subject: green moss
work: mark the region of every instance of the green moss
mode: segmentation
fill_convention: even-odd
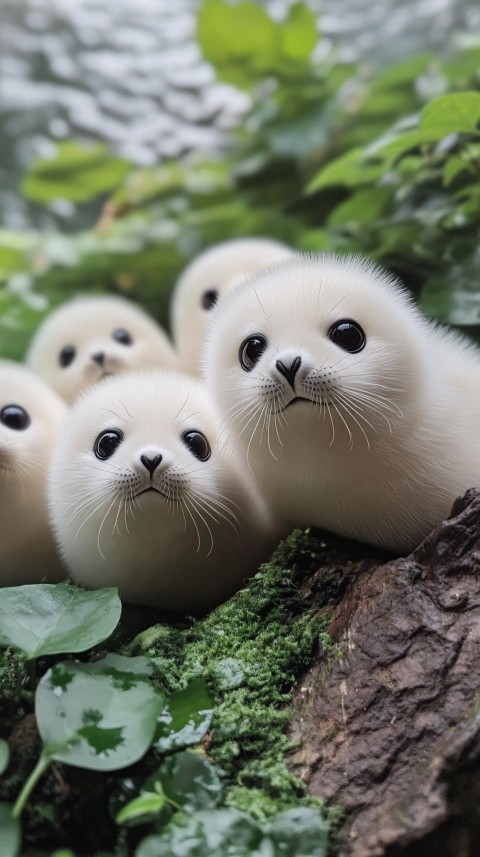
[[[129,649],[130,653],[149,655],[156,667],[156,680],[167,690],[179,689],[198,676],[204,676],[208,682],[216,705],[208,751],[223,771],[227,785],[226,804],[249,812],[262,821],[283,809],[293,806],[319,804],[308,797],[302,782],[290,773],[286,761],[290,746],[286,733],[292,692],[300,676],[307,668],[318,645],[327,643],[324,618],[319,617],[320,595],[300,596],[300,585],[319,565],[318,557],[325,545],[311,533],[296,530],[281,545],[248,586],[205,618],[182,630],[163,625],[156,626],[139,635]]]

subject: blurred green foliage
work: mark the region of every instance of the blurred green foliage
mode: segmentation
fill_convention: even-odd
[[[34,163],[22,184],[23,193],[48,205],[59,198],[96,204],[97,221],[90,230],[71,235],[0,232],[0,354],[21,358],[33,331],[50,307],[81,291],[114,291],[141,301],[164,325],[168,323],[169,294],[180,271],[189,259],[207,245],[236,236],[262,234],[277,237],[304,251],[364,252],[398,273],[431,317],[471,329],[480,323],[480,291],[477,284],[480,202],[480,48],[470,47],[443,60],[424,53],[375,74],[362,66],[340,63],[333,49],[320,60],[315,60],[316,21],[303,3],[296,3],[283,21],[272,21],[261,5],[245,0],[234,4],[221,0],[203,0],[198,17],[198,39],[205,56],[215,67],[218,76],[248,90],[252,106],[225,151],[210,158],[194,156],[139,170],[106,153],[103,146],[84,147],[74,142],[61,144],[52,158]]]

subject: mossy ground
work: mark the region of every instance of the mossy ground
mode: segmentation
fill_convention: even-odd
[[[325,547],[320,537],[297,530],[281,544],[270,560],[244,590],[204,618],[182,627],[161,622],[141,632],[125,648],[118,637],[112,647],[125,653],[150,657],[155,667],[154,679],[167,691],[179,690],[199,676],[206,678],[215,706],[211,730],[204,745],[221,772],[226,786],[225,804],[246,811],[262,822],[283,809],[298,806],[320,805],[309,797],[303,784],[289,772],[287,762],[290,745],[286,734],[292,690],[320,647],[328,646],[322,588],[301,593],[301,585],[319,568],[319,556]],[[73,805],[86,786],[96,796],[94,803],[83,800],[83,814],[90,804],[95,815],[108,814],[113,799],[130,775],[142,776],[158,760],[153,750],[133,771],[121,771],[115,776],[94,775],[65,768],[50,772],[34,793],[25,818],[26,842],[41,844],[47,854],[56,847],[74,844],[77,854],[93,854],[91,836],[82,840],[81,815]],[[32,709],[32,695],[28,688],[28,676],[20,659],[7,651],[0,662],[0,732],[7,737],[13,721],[20,720]],[[15,754],[16,766],[0,782],[0,799],[13,800],[38,751],[35,740]],[[103,835],[96,846],[116,855],[129,853],[124,840],[109,817],[102,820]],[[85,775],[79,787],[78,774]]]

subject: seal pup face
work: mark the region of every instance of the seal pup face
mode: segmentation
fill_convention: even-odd
[[[65,576],[55,552],[49,526],[46,493],[47,469],[52,448],[66,412],[65,404],[40,378],[23,366],[6,360],[0,361],[0,586],[35,582],[41,579],[55,580]]]
[[[176,368],[176,356],[167,337],[156,323],[138,307],[123,298],[111,296],[80,298],[67,303],[51,314],[41,326],[33,340],[27,356],[27,361],[31,368],[44,378],[67,402],[72,403],[79,393],[105,376],[143,368]]]
[[[393,425],[404,418],[408,402],[415,398],[419,362],[416,355],[424,348],[423,323],[405,296],[388,275],[371,264],[357,258],[313,257],[301,256],[272,267],[232,292],[218,312],[206,352],[205,369],[207,379],[231,433],[248,450],[263,443],[272,458],[279,458],[284,445],[302,455],[301,445],[310,445],[313,431],[321,448],[335,447],[370,450],[377,436],[392,431]]]
[[[267,555],[260,508],[245,470],[232,456],[226,456],[218,440],[219,420],[202,383],[177,373],[149,371],[104,379],[78,400],[65,423],[52,460],[49,493],[52,520],[60,548],[73,577],[84,587],[118,586],[124,600],[142,604],[155,604],[165,609],[199,611],[229,596]],[[242,552],[236,548],[238,523],[246,530],[242,537]]]
[[[245,238],[224,242],[208,249],[202,253],[190,263],[181,276],[174,291],[172,307],[172,328],[182,370],[195,375],[200,374],[201,368],[200,358],[206,330],[211,318],[212,310],[234,284],[281,259],[291,256],[293,252],[289,247],[271,239],[257,238]]]

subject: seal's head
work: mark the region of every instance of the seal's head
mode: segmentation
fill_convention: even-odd
[[[220,308],[211,331],[204,370],[226,421],[246,445],[264,443],[273,456],[279,456],[284,442],[290,438],[292,446],[305,444],[319,420],[325,428],[329,445],[335,432],[336,442],[351,447],[357,435],[366,449],[381,426],[383,431],[403,416],[404,407],[414,400],[418,381],[419,353],[427,347],[422,334],[426,325],[391,277],[372,264],[355,257],[301,256],[274,266],[233,291]]]
[[[54,579],[58,577],[58,563],[54,556],[53,543],[50,537],[46,496],[46,477],[51,451],[66,412],[65,403],[39,378],[24,366],[2,359],[0,366],[0,586],[31,582],[44,578]]]
[[[174,292],[172,307],[172,328],[182,370],[195,374],[200,374],[200,361],[205,331],[212,315],[211,311],[234,284],[281,259],[291,256],[293,251],[285,245],[275,240],[263,238],[242,238],[227,241],[209,248],[192,261],[181,275]]]
[[[68,419],[53,458],[50,485],[52,518],[62,552],[75,580],[88,587],[119,586],[123,598],[134,603],[155,604],[166,609],[199,611],[229,595],[251,570],[247,561],[236,571],[224,551],[235,541],[238,524],[245,522],[256,503],[248,497],[239,464],[225,455],[218,441],[218,419],[202,383],[173,372],[143,372],[105,379],[77,401]]]
[[[176,356],[167,337],[157,324],[137,306],[125,299],[113,295],[76,299],[62,306],[50,315],[41,326],[31,344],[26,360],[31,368],[40,375],[69,403],[73,402],[79,393],[106,375],[116,374],[134,369],[157,367],[164,368],[176,368]]]

